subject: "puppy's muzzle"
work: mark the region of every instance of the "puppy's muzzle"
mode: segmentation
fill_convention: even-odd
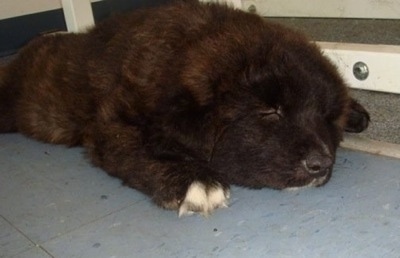
[[[332,157],[324,154],[314,153],[310,153],[303,162],[303,164],[306,170],[311,176],[316,177],[316,178],[325,176],[329,171],[334,162]]]

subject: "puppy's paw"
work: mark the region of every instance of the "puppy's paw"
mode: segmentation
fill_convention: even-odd
[[[230,196],[229,189],[225,188],[220,184],[218,183],[211,186],[208,186],[203,183],[198,181],[194,181],[189,187],[183,200],[179,208],[179,217],[186,215],[191,215],[195,213],[198,213],[204,216],[208,216],[212,211],[218,208],[224,208],[228,207],[228,200]]]

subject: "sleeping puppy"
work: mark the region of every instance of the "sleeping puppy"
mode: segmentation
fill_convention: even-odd
[[[45,142],[84,147],[91,161],[111,175],[120,178],[125,184],[149,195],[158,206],[179,211],[179,215],[198,213],[206,215],[217,208],[227,206],[231,184],[254,188],[267,187],[277,189],[323,185],[330,179],[336,151],[344,131],[361,132],[368,126],[369,116],[366,110],[349,96],[347,87],[334,66],[322,54],[319,48],[302,35],[279,25],[267,22],[258,16],[217,4],[202,4],[195,1],[176,1],[160,7],[136,11],[108,19],[86,33],[43,36],[34,40],[22,49],[14,61],[0,70],[0,132],[18,132]]]

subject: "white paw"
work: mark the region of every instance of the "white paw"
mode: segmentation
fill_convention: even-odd
[[[204,216],[208,216],[212,211],[218,208],[224,208],[228,207],[228,200],[230,195],[229,190],[224,190],[222,186],[219,184],[215,186],[207,188],[203,183],[196,181],[190,185],[188,189],[185,197],[180,206],[179,211],[179,217],[186,215],[191,215],[195,213],[198,213]]]

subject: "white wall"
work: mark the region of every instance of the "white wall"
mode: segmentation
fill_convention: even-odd
[[[0,20],[13,17],[45,11],[57,9],[61,9],[61,0],[0,0]],[[96,2],[102,0],[91,0],[91,2]]]
[[[199,1],[206,2],[226,2],[230,4],[236,8],[240,8],[241,10],[242,6],[242,0],[201,0]]]
[[[304,0],[300,1],[286,0],[224,0],[232,3],[238,8],[242,3],[245,10],[251,5],[255,5],[259,13],[268,16],[312,16],[345,17],[353,17],[396,18],[400,18],[400,0],[373,0],[369,1],[363,0],[337,0],[333,1],[327,0]],[[61,0],[0,0],[0,19],[4,19],[22,15],[34,13],[61,8]],[[91,0],[91,2],[102,1],[100,0]],[[205,1],[219,1],[217,0],[202,0]]]
[[[268,16],[277,17],[281,16],[292,17],[325,17],[354,18],[371,18],[394,19],[400,19],[400,0],[303,0],[299,1],[289,0],[242,0],[243,9],[247,10],[251,6],[256,7],[258,13],[264,16]]]

